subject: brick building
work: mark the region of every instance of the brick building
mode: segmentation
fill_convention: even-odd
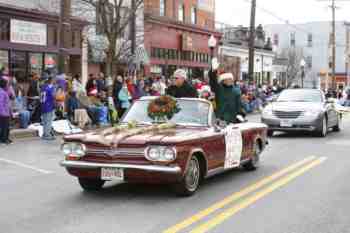
[[[0,5],[0,67],[8,68],[11,74],[17,78],[19,82],[27,82],[29,74],[34,72],[40,75],[46,68],[57,72],[58,60],[58,54],[60,50],[59,39],[59,17],[57,13],[49,11],[45,11],[36,7],[36,1],[23,1],[23,5],[19,6],[20,2],[11,2],[11,4],[6,4],[1,0]],[[65,34],[64,40],[62,42],[61,48],[64,48],[67,56],[67,65],[72,73],[81,73],[82,53],[82,32],[87,23],[77,18],[72,17],[69,21],[70,25],[69,29]]]
[[[202,76],[205,70],[209,70],[210,50],[208,47],[208,40],[211,34],[220,39],[221,35],[215,29],[215,0],[145,0],[144,9],[144,46],[150,57],[150,63],[146,68],[146,73],[161,74],[165,76],[170,76],[175,69],[180,67],[186,69],[192,77]]]

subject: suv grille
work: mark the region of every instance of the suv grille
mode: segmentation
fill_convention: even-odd
[[[295,119],[303,115],[303,112],[301,111],[273,111],[274,116],[275,116],[282,119]]]

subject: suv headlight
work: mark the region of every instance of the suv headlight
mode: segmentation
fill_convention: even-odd
[[[320,113],[320,111],[314,110],[308,110],[310,111],[305,111],[304,116],[309,117],[315,117],[319,115]]]
[[[176,152],[175,148],[160,146],[151,146],[146,149],[145,154],[146,159],[147,159],[154,162],[171,162],[175,160],[176,158]]]
[[[76,157],[79,158],[85,156],[86,151],[86,147],[84,144],[78,143],[64,143],[61,147],[62,153],[63,151],[64,156]]]

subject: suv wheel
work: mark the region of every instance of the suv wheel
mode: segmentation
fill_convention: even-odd
[[[319,137],[326,137],[326,136],[328,132],[328,125],[327,118],[324,116],[320,125],[316,132],[316,135]]]

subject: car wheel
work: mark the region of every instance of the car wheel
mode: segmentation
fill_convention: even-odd
[[[99,179],[83,178],[78,178],[79,183],[82,188],[86,191],[96,191],[101,190],[105,182],[105,181]]]
[[[174,188],[175,188],[176,193],[180,196],[190,196],[194,194],[197,190],[199,186],[201,177],[201,169],[199,161],[197,157],[193,156],[190,161],[186,172],[184,177],[182,181],[176,184]]]
[[[267,133],[268,138],[269,137],[273,137],[274,131],[272,130],[268,130]]]
[[[327,118],[325,117],[323,117],[320,127],[317,129],[316,134],[319,137],[326,137],[326,136],[328,132],[328,125]]]
[[[341,130],[341,125],[342,117],[340,114],[338,117],[337,125],[333,127],[333,131],[336,132],[340,132]]]
[[[243,165],[243,168],[248,171],[252,171],[256,170],[259,166],[260,162],[260,155],[262,151],[261,150],[260,144],[257,141],[254,147],[254,152],[252,157],[249,161],[249,162]]]

